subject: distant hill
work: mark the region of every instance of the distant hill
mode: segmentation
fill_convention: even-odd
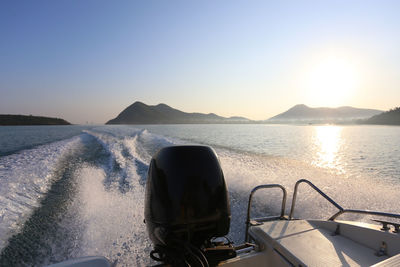
[[[7,126],[28,125],[70,125],[70,123],[62,119],[58,118],[54,118],[37,116],[16,115],[12,115],[6,114],[8,115],[0,115],[0,125],[4,126],[9,125]]]
[[[345,122],[349,122],[361,119],[365,119],[378,114],[383,111],[372,109],[364,109],[351,107],[347,106],[336,108],[321,107],[317,108],[312,108],[307,106],[303,104],[299,104],[286,111],[271,118],[265,121],[271,123],[330,123]]]
[[[219,116],[213,113],[206,114],[200,113],[188,113],[172,108],[165,104],[160,104],[153,106],[145,104],[141,102],[135,102],[120,113],[116,118],[110,120],[105,124],[180,124],[203,123],[240,123],[251,122],[247,119],[242,117],[235,117],[227,118]]]
[[[361,123],[366,124],[371,124],[390,125],[400,125],[400,107],[398,107],[396,108],[382,113],[374,116],[368,119],[361,122]]]

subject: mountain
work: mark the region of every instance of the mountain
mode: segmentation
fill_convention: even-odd
[[[180,124],[203,123],[236,123],[251,122],[247,119],[242,117],[235,117],[227,118],[219,116],[213,113],[206,114],[200,113],[188,113],[172,108],[165,104],[160,104],[153,106],[147,105],[141,102],[135,102],[120,113],[116,118],[110,120],[105,124]]]
[[[303,104],[298,104],[300,105],[296,105],[290,109],[267,120],[266,122],[277,123],[291,123],[289,122],[298,123],[324,123],[345,122],[349,122],[360,119],[365,119],[378,114],[383,111],[372,109],[364,109],[351,107],[347,106],[335,108],[322,107],[316,108],[312,108],[307,106]]]
[[[371,124],[390,125],[400,125],[400,107],[398,107],[396,108],[382,113],[374,116],[368,119],[361,122],[361,123],[366,124]]]
[[[55,118],[36,116],[16,115],[12,115],[6,114],[8,115],[0,115],[0,125],[6,126],[7,125],[11,126],[22,125],[70,125],[70,123],[64,120],[59,118]]]

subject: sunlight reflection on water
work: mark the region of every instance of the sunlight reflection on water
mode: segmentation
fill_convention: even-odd
[[[342,137],[342,127],[336,126],[315,126],[315,132],[312,138],[315,152],[314,155],[313,165],[320,167],[327,168],[333,170],[338,173],[345,173],[344,164],[340,155],[340,150],[343,145],[344,141]]]

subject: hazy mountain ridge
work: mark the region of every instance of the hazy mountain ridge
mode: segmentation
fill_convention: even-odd
[[[110,120],[105,124],[179,124],[202,123],[223,123],[246,122],[250,122],[249,119],[241,117],[233,117],[227,118],[211,113],[207,114],[199,113],[187,113],[173,108],[165,104],[160,104],[152,106],[151,105],[147,105],[141,102],[135,102],[120,113],[116,118]]]
[[[354,124],[400,124],[395,114],[400,113],[400,108],[386,112],[380,110],[357,108],[346,106],[335,108],[322,107],[314,108],[309,107],[303,104],[296,105],[288,110],[275,116],[263,121],[258,121],[250,120],[244,117],[236,116],[228,118],[217,115],[213,113],[206,114],[202,113],[188,113],[173,108],[165,104],[151,105],[147,105],[141,102],[135,102],[123,110],[116,118],[110,120],[105,124],[196,124],[219,123],[301,123],[314,123],[319,124],[323,123]]]
[[[357,108],[346,106],[335,108],[322,107],[314,108],[309,107],[303,104],[299,104],[282,113],[268,119],[266,122],[272,122],[270,123],[279,122],[285,123],[296,122],[331,122],[329,123],[340,122],[353,121],[361,119],[366,119],[383,112],[381,110]]]
[[[390,125],[400,125],[400,107],[396,107],[396,108],[390,110],[374,116],[366,120],[362,121],[363,124],[371,124]]]
[[[25,125],[68,125],[72,124],[68,122],[63,119],[39,116],[25,115],[14,115],[7,114],[3,115],[0,115],[0,125],[6,126],[6,125],[10,126]]]

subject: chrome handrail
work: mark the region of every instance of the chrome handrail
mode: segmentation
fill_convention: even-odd
[[[364,210],[346,209],[343,208],[311,182],[305,179],[302,179],[296,182],[292,200],[291,211],[290,209],[289,219],[292,219],[294,211],[297,194],[299,184],[301,183],[305,183],[309,185],[310,186],[339,210],[339,211],[329,218],[328,220],[333,221],[338,217],[345,213],[353,213],[371,215],[379,216],[388,217],[399,219],[400,219],[400,215],[398,214],[389,213],[373,211]]]
[[[294,210],[297,197],[298,188],[301,183],[305,183],[309,185],[313,189],[339,210],[338,212],[331,216],[328,220],[333,221],[338,217],[345,213],[352,213],[378,216],[395,218],[400,220],[400,214],[396,214],[383,212],[371,211],[367,210],[345,209],[336,202],[311,182],[305,179],[301,179],[296,182],[293,194],[292,202],[290,211],[288,219],[291,220],[293,217]],[[285,214],[284,216],[287,195],[287,191],[282,185],[276,184],[268,184],[266,185],[261,185],[256,187],[251,191],[248,204],[246,224],[245,241],[248,242],[248,231],[250,224],[250,215],[252,199],[253,195],[257,190],[265,188],[279,188],[282,190],[283,194],[281,213],[281,216],[273,216],[254,219],[258,222],[268,221],[276,219],[285,219]],[[390,222],[384,222],[390,224]]]
[[[336,218],[345,213],[352,213],[363,214],[379,216],[385,217],[389,217],[393,218],[400,219],[400,214],[396,214],[390,213],[373,211],[365,210],[364,210],[345,209],[334,214],[329,220],[334,221]]]
[[[261,189],[274,188],[279,188],[282,190],[283,194],[281,210],[281,214],[279,218],[283,218],[284,216],[285,209],[286,203],[287,194],[286,190],[282,185],[276,184],[269,184],[265,185],[260,185],[254,188],[253,189],[250,194],[248,202],[247,214],[246,223],[245,240],[247,243],[248,239],[248,231],[250,223],[250,218],[252,199],[255,192]]]
[[[289,219],[290,219],[294,218],[292,216],[294,212],[295,204],[297,195],[298,187],[301,183],[305,183],[309,185],[323,197],[327,200],[337,208],[341,211],[345,210],[337,203],[327,195],[319,189],[319,188],[309,181],[305,179],[301,179],[296,182],[292,200],[291,211],[290,209]]]

